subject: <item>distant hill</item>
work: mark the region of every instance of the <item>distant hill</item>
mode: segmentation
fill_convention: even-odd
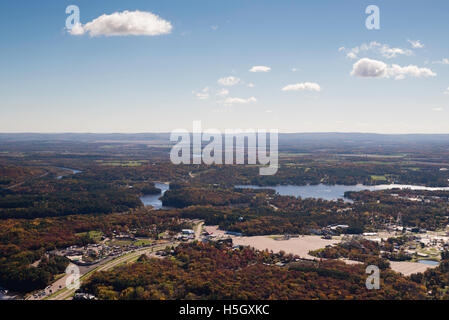
[[[363,133],[283,133],[279,135],[279,144],[286,145],[300,143],[375,143],[386,144],[395,143],[404,143],[408,144],[421,143],[449,143],[449,134],[385,134]],[[138,133],[134,134],[116,133],[48,133],[0,133],[0,142],[27,141],[53,141],[102,142],[113,142],[168,141],[170,133]]]

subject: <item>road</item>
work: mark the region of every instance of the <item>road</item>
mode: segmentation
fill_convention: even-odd
[[[201,235],[202,229],[204,222],[201,222],[196,225],[195,236],[195,240],[198,240],[199,242]]]
[[[11,186],[5,188],[11,190],[17,187],[22,185],[26,182],[32,181],[33,180],[42,178],[48,175],[49,173],[48,171],[36,177],[31,177],[28,179],[21,182],[15,184]]]

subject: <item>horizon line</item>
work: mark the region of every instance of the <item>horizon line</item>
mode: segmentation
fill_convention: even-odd
[[[152,131],[142,132],[74,132],[70,131],[64,132],[15,132],[0,132],[0,135],[29,134],[51,135],[64,134],[74,134],[72,135],[81,134],[101,135],[116,134],[130,135],[149,134],[170,134],[177,131],[175,130],[171,132],[165,131]],[[449,135],[449,133],[424,133],[420,132],[400,133],[371,132],[349,131],[316,131],[280,132],[279,130],[278,134],[364,134],[387,135]],[[250,130],[248,129],[242,129],[232,129],[235,130]],[[188,133],[193,133],[192,131],[188,131]],[[223,131],[224,134],[224,130],[219,130]],[[266,131],[269,133],[269,130]],[[203,133],[203,131],[200,132]]]

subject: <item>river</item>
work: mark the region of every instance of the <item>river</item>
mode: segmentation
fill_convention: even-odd
[[[319,184],[317,185],[307,185],[303,186],[287,185],[269,186],[241,185],[236,185],[235,188],[265,189],[274,189],[279,195],[286,196],[292,196],[304,198],[320,198],[326,200],[332,200],[345,199],[344,193],[350,191],[357,191],[368,190],[372,191],[381,190],[389,190],[397,188],[404,189],[438,191],[449,191],[449,187],[441,188],[436,188],[411,185],[404,185],[394,184],[370,186],[358,184],[359,185],[329,185]]]
[[[162,202],[160,199],[169,188],[169,183],[155,183],[155,187],[161,189],[161,194],[151,195],[145,195],[141,197],[140,198],[140,199],[145,206],[151,206],[155,208],[155,209],[159,209],[166,210],[171,208],[163,206]]]

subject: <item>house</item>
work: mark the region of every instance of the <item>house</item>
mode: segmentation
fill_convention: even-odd
[[[278,262],[274,265],[281,267],[284,266],[284,263],[280,262]]]
[[[417,255],[420,257],[429,257],[429,255],[428,254],[420,253],[418,251]]]

